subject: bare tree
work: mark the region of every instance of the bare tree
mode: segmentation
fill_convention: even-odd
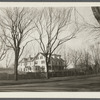
[[[12,49],[14,52],[15,57],[14,66],[14,74],[15,80],[18,80],[18,70],[17,72],[18,67],[18,63],[19,59],[22,54],[24,50],[26,45],[30,42],[33,41],[28,39],[28,38],[32,32],[33,28],[34,28],[34,24],[32,25],[34,19],[36,15],[35,10],[30,8],[5,8],[7,9],[2,8],[0,9],[2,13],[2,14],[0,18],[0,22],[2,33],[2,40],[4,40],[7,47],[12,48]]]
[[[71,23],[71,16],[73,9],[74,8],[42,8],[44,9],[40,10],[37,20],[35,23],[36,29],[39,36],[39,38],[37,39],[35,39],[39,44],[42,51],[45,55],[46,60],[47,72],[47,78],[49,78],[49,73],[48,75],[49,71],[48,69],[49,65],[51,56],[58,47],[64,43],[74,38],[75,38],[75,34],[79,31],[79,29],[76,24],[75,28],[75,30],[73,26],[74,31],[69,32],[65,31],[70,27]],[[66,34],[63,34],[64,33]]]
[[[83,53],[83,60],[84,64],[87,69],[91,66],[89,66],[90,64],[91,56],[88,51],[84,50]]]
[[[84,71],[84,73],[85,75],[88,71],[88,73],[92,71],[91,60],[92,60],[91,55],[89,51],[85,49],[84,49],[80,51],[80,56],[78,61],[78,65],[80,69]]]
[[[82,52],[78,50],[71,50],[70,48],[70,57],[71,61],[73,64],[76,69],[78,64],[78,63],[82,56]]]
[[[99,63],[100,57],[99,52],[100,50],[98,42],[97,44],[94,44],[96,45],[91,47],[93,48],[91,48],[94,61],[96,70],[98,72],[99,65],[100,61]],[[99,26],[93,28],[96,29],[98,33],[99,33],[100,29],[100,7],[91,7],[91,8],[93,12],[93,14],[99,24]],[[96,39],[100,37],[100,34],[98,34],[96,34],[97,38]]]
[[[95,43],[97,44],[91,46],[90,48],[93,62],[94,62],[94,68],[97,74],[100,67],[100,48],[99,43]]]
[[[1,38],[0,43],[0,61],[4,59],[6,57],[7,51],[10,49],[8,48],[7,48],[3,40]]]
[[[8,68],[11,62],[12,56],[12,54],[7,54],[6,57],[6,68]]]
[[[71,55],[69,49],[67,53],[66,48],[64,48],[64,53],[63,51],[65,65],[65,69],[68,69],[66,68],[70,65],[71,61]]]

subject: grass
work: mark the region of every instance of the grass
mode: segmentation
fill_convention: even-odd
[[[38,91],[41,92],[41,91],[46,92],[62,92],[66,91],[67,93],[67,91],[74,92],[87,92],[92,91],[90,92],[96,91],[94,92],[100,91],[100,75],[89,75],[87,76],[79,76],[63,77],[59,77],[48,79],[39,79],[27,80],[9,81],[0,81],[0,91],[9,91],[7,92],[14,91],[23,91],[38,92]]]

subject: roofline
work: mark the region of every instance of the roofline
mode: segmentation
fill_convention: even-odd
[[[39,54],[42,54],[45,57],[45,53],[40,52],[35,57],[33,57],[33,59],[31,61],[27,61],[28,62],[34,61]],[[19,63],[24,63],[22,60],[25,59],[24,57]],[[61,56],[62,55],[52,54],[52,55]],[[63,59],[62,60],[64,61]],[[27,58],[26,58],[27,59]]]

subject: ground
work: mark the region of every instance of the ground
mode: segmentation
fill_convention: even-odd
[[[75,77],[77,76],[68,77],[52,78],[48,80],[46,79],[39,80],[41,79],[39,79],[35,80],[37,79],[31,80],[19,80],[18,82],[12,81],[1,81],[0,84],[0,91],[3,92],[14,92],[12,91],[18,92],[18,91],[20,92],[25,91],[30,92],[28,91],[33,92],[55,92],[74,91],[74,92],[76,91],[80,92],[78,91],[84,92],[95,91],[93,92],[98,91],[100,91],[100,75],[96,76],[98,75],[93,75],[95,76],[87,76],[83,77],[79,76]]]

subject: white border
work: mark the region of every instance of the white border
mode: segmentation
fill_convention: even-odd
[[[89,2],[91,3],[87,2],[0,2],[0,7],[73,7],[77,6],[78,7],[85,7],[96,6],[100,6],[100,2]]]
[[[0,98],[100,98],[100,92],[1,92],[0,94]]]
[[[0,92],[0,98],[100,98],[100,92]],[[100,5],[99,1],[98,3],[94,2],[89,2],[91,3],[87,2],[82,3],[80,2],[47,2],[49,3],[45,2],[37,2],[39,3],[35,2],[0,2],[0,7],[77,7],[75,6],[80,7],[85,7],[96,6],[100,6]]]

